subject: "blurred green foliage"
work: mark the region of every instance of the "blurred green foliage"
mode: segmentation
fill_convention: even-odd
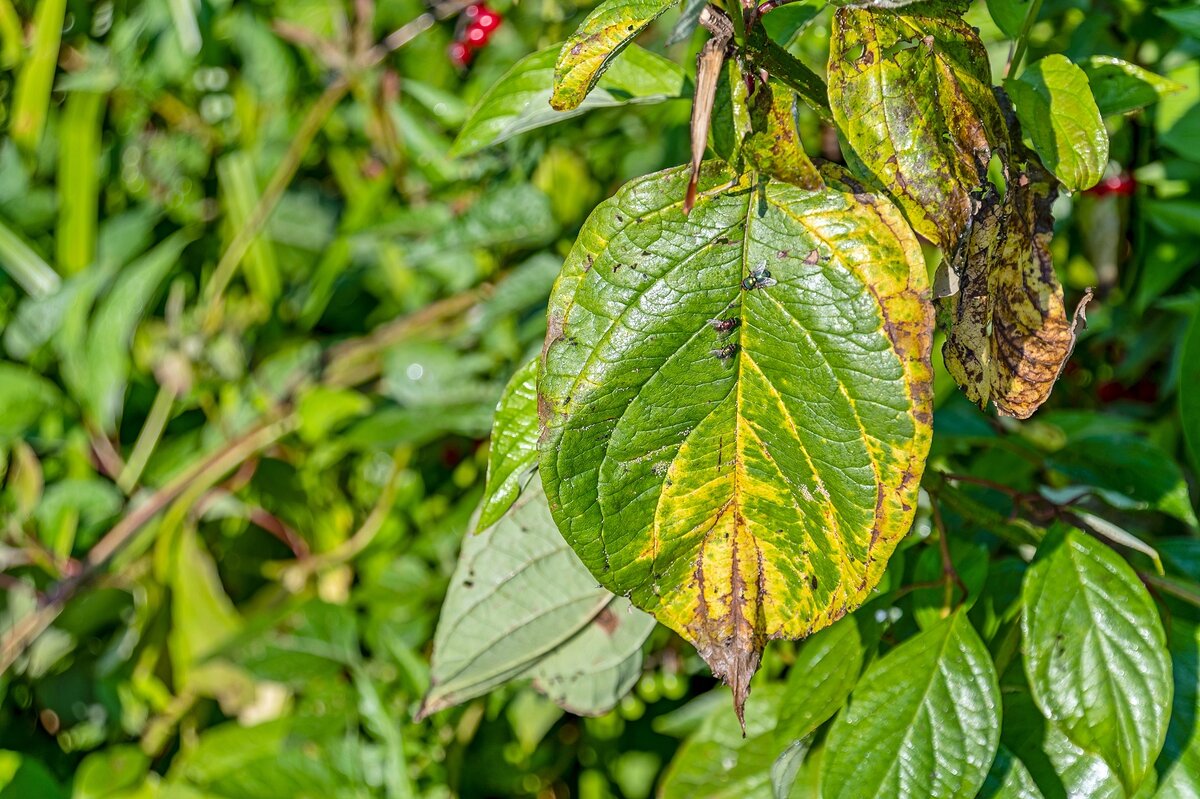
[[[563,256],[591,206],[629,178],[688,160],[687,102],[604,108],[458,159],[448,153],[472,106],[519,58],[564,40],[587,8],[556,1],[496,4],[505,21],[466,73],[447,59],[455,21],[438,21],[393,52],[370,49],[426,10],[420,3],[328,0],[0,0],[0,575],[4,670],[0,680],[0,798],[275,799],[279,797],[584,796],[711,795],[728,778],[770,793],[777,748],[755,749],[793,719],[764,709],[745,745],[729,726],[728,703],[692,650],[659,628],[649,640],[643,675],[613,713],[589,720],[569,716],[521,682],[416,724],[410,720],[428,686],[430,642],[464,532],[481,495],[493,408],[507,379],[541,346],[546,298]],[[1060,201],[1054,256],[1069,292],[1097,286],[1086,332],[1046,411],[1023,425],[989,419],[967,404],[940,370],[933,468],[974,478],[939,492],[956,538],[951,552],[974,603],[971,616],[990,649],[1011,647],[1012,605],[1024,566],[1012,542],[1055,501],[1101,515],[1160,556],[1168,574],[1158,578],[1147,556],[1132,554],[1169,612],[1194,622],[1198,563],[1193,479],[1200,460],[1200,325],[1193,323],[1200,273],[1200,29],[1194,7],[1127,0],[1046,0],[1030,35],[1030,55],[1119,56],[1187,87],[1145,111],[1109,117],[1112,175],[1133,175],[1136,192],[1079,195]],[[895,602],[882,612],[884,650],[941,615],[940,560],[927,507],[886,578]],[[772,19],[768,32],[814,68],[824,62],[830,12],[802,3]],[[751,707],[790,690],[798,672],[781,679],[805,645],[770,647]],[[971,9],[999,73],[1009,49],[1002,2]],[[657,34],[652,48],[689,65],[700,35],[663,49]],[[802,120],[814,154],[835,151],[811,115]],[[753,753],[732,778],[713,751]],[[810,757],[799,767],[792,796],[813,785]],[[660,35],[676,24],[673,11],[655,23]]]

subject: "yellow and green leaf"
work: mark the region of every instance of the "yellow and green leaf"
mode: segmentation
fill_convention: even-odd
[[[836,122],[855,154],[898,203],[917,232],[951,252],[968,226],[974,207],[971,194],[984,183],[993,153],[1007,146],[1007,132],[991,87],[987,54],[975,30],[944,4],[930,4],[903,13],[857,8],[841,8],[836,11],[828,65],[830,102]]]
[[[834,189],[813,190],[736,174],[711,161],[702,168],[697,202],[689,216],[682,209],[689,169],[670,169],[629,183],[593,213],[576,242],[551,297],[548,334],[539,375],[540,472],[559,530],[599,581],[693,642],[716,673],[732,685],[739,711],[768,638],[800,638],[826,626],[861,604],[878,582],[892,550],[911,525],[931,430],[931,310],[922,251],[897,210],[883,197]]]

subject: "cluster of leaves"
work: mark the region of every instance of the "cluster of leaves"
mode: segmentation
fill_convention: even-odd
[[[791,3],[752,20],[689,2],[676,20],[668,3],[494,5],[506,20],[464,74],[446,56],[459,4],[204,0],[0,0],[0,797],[248,798],[484,795],[675,796],[1186,796],[1200,793],[1199,552],[1184,441],[1200,447],[1200,325],[1192,325],[1200,196],[1200,31],[1193,9],[1086,0],[1008,1],[922,13]],[[982,415],[953,383],[975,385],[971,399],[1030,403],[1019,384],[1048,389],[1047,375],[1009,371],[998,329],[1069,347],[1070,322],[1055,279],[1075,293],[1097,286],[1087,328],[1049,406],[1028,423]],[[920,194],[922,157],[897,147],[906,193],[852,97],[876,79],[897,102],[927,102],[930,84],[949,105],[908,115],[946,201]],[[639,606],[701,645],[762,658],[742,728],[697,652]],[[962,321],[955,350],[930,337],[925,251],[909,227],[947,252],[941,315]],[[1078,121],[1079,77],[1057,54],[1081,68],[1103,123],[1090,150],[1056,146]],[[740,598],[768,608],[726,628],[693,625],[697,603],[725,604],[740,578]],[[981,151],[927,138],[957,108],[975,108]],[[712,549],[707,593],[690,582],[698,523],[729,547]],[[737,462],[755,482],[735,514],[712,514]],[[1025,315],[996,317],[987,299],[1040,281]],[[989,90],[1015,42],[1031,64],[1005,84],[1015,110]],[[1080,193],[1088,181],[1130,174],[1136,193]],[[771,579],[756,583],[746,551],[770,546]],[[813,631],[863,600],[866,605],[800,644],[759,640]],[[942,240],[958,218],[980,261]],[[846,396],[872,434],[846,437]],[[1010,262],[1018,243],[1032,272],[970,267]],[[863,556],[879,496],[885,504],[872,558]],[[687,97],[708,117],[689,133]],[[1044,213],[1059,182],[1054,237]]]

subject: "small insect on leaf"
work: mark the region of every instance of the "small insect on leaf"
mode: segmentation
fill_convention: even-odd
[[[751,274],[744,278],[741,284],[744,290],[749,291],[759,288],[767,288],[776,285],[778,281],[772,277],[771,272],[764,266],[760,266],[752,270]]]
[[[731,343],[721,347],[711,350],[710,354],[718,358],[721,362],[723,366],[729,366],[737,350],[737,344]]]
[[[708,320],[709,325],[720,335],[727,335],[739,326],[741,322],[740,318],[734,317],[729,318],[716,318]]]

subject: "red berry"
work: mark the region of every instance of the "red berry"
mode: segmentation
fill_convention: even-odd
[[[449,46],[449,56],[452,63],[460,68],[466,66],[470,61],[473,54],[472,48],[466,44],[461,42],[455,42]]]
[[[467,29],[466,37],[466,41],[476,45],[481,45],[488,39],[488,32],[481,28],[473,25]]]
[[[485,11],[480,13],[475,22],[475,26],[488,33],[498,27],[501,21],[498,15],[489,11]]]
[[[464,9],[462,13],[467,20],[474,20],[480,13],[483,8],[483,4],[475,4]]]
[[[1086,192],[1101,197],[1113,194],[1122,195],[1132,195],[1136,188],[1136,182],[1132,175],[1126,174],[1121,174],[1108,177]]]

